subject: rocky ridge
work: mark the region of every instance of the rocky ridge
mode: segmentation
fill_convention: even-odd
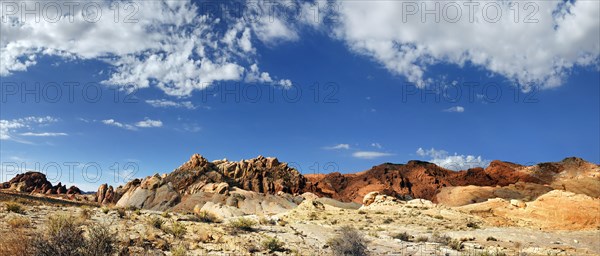
[[[48,181],[45,174],[38,172],[25,172],[27,173],[18,174],[13,178],[7,182],[1,183],[0,188],[7,189],[19,192],[30,193],[46,194],[50,195],[57,194],[59,195],[64,194],[64,195],[81,194],[81,190],[75,186],[72,186],[68,188],[60,182],[57,185],[53,186],[51,182]]]

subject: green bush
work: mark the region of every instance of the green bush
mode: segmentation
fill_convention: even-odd
[[[172,225],[167,231],[166,229],[166,233],[172,234],[175,237],[180,239],[184,237],[187,232],[187,228],[182,224],[176,221],[172,223]]]
[[[340,234],[333,238],[329,240],[327,244],[329,245],[332,251],[334,256],[363,256],[368,255],[366,241],[362,235],[355,229],[351,227],[346,226],[341,228]]]
[[[256,222],[251,219],[242,217],[238,218],[229,222],[229,226],[237,230],[250,231],[254,230],[253,229],[253,226],[256,225]]]
[[[284,246],[284,244],[276,238],[274,237],[268,237],[267,239],[262,242],[263,247],[264,249],[270,251],[268,252],[285,251]]]

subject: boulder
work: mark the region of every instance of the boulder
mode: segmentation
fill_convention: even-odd
[[[362,202],[363,202],[363,205],[367,206],[374,202],[376,198],[379,194],[379,192],[377,191],[372,191],[365,195]]]

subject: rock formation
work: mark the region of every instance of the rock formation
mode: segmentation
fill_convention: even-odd
[[[52,185],[47,179],[45,174],[38,172],[25,172],[27,173],[18,174],[13,178],[10,181],[0,184],[0,188],[4,189],[8,189],[20,192],[28,193],[51,194],[63,194],[68,195],[77,194],[81,194],[81,190],[75,186],[71,186],[68,190],[66,186],[67,185],[63,185],[59,182],[56,186],[52,186]]]
[[[386,195],[406,199],[421,198],[437,202],[442,198],[453,205],[461,205],[484,201],[490,198],[499,197],[509,199],[526,199],[531,200],[553,189],[564,190],[600,198],[600,167],[596,164],[591,163],[579,158],[567,158],[560,162],[542,163],[531,166],[524,166],[508,162],[494,161],[486,168],[474,168],[457,172],[442,168],[432,163],[417,161],[410,161],[406,164],[394,164],[388,163],[376,166],[366,171],[354,174],[347,174],[333,173],[325,175],[306,175],[309,185],[306,187],[316,194],[344,201],[352,201],[360,203],[368,193],[376,191]],[[471,195],[458,192],[457,188],[466,191],[470,191]],[[472,186],[469,190],[464,186]],[[449,193],[454,189],[455,193]]]

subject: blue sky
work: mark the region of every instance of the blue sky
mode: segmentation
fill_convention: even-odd
[[[202,2],[179,1],[166,3],[157,2],[152,4],[137,3],[136,23],[114,22],[114,17],[107,15],[92,23],[83,21],[48,23],[40,22],[2,23],[0,77],[2,85],[0,155],[4,180],[23,170],[43,170],[53,179],[76,184],[86,190],[93,190],[101,183],[122,184],[134,168],[136,177],[169,172],[184,162],[195,152],[211,160],[226,158],[232,160],[248,159],[260,155],[277,157],[306,173],[339,171],[344,173],[361,171],[385,162],[403,163],[412,159],[431,161],[452,169],[485,166],[492,160],[498,159],[525,164],[560,160],[569,156],[577,156],[596,163],[600,162],[600,96],[598,4],[593,1],[540,2],[535,24],[515,23],[512,17],[503,17],[498,24],[480,18],[478,22],[440,23],[424,22],[416,15],[402,23],[395,8],[385,8],[388,2],[348,4],[338,1],[338,8],[323,8],[323,2],[297,2],[284,8],[304,14],[314,6],[321,6],[320,19],[284,19],[276,15],[265,21],[250,22],[234,15],[203,15]],[[439,32],[440,27],[457,33]],[[102,170],[102,177],[96,177],[95,170]],[[336,22],[322,21],[335,16]],[[532,37],[522,38],[525,30]],[[397,17],[392,23],[385,17]]]

